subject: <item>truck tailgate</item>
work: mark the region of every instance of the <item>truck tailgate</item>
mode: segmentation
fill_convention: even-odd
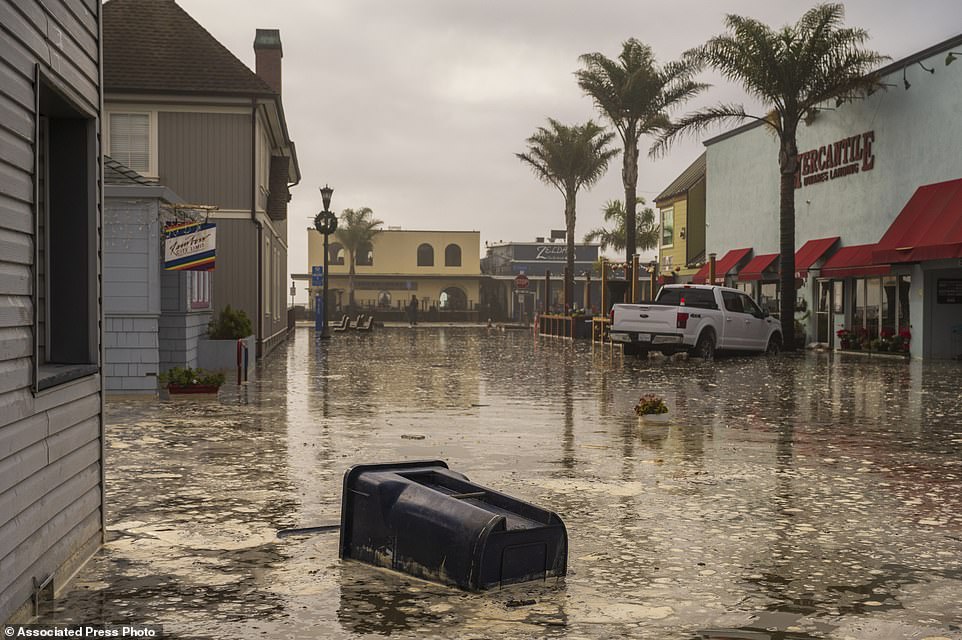
[[[615,310],[614,322],[611,331],[642,332],[660,333],[665,332],[677,332],[676,326],[677,308],[673,306],[653,305],[618,305]]]

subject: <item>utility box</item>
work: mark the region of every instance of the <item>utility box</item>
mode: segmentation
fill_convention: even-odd
[[[450,470],[444,461],[417,461],[397,463],[356,465],[344,473],[339,554],[342,559],[353,559],[468,590],[481,590],[508,584],[565,575],[567,563],[567,536],[565,526],[557,514],[469,481],[465,475]]]

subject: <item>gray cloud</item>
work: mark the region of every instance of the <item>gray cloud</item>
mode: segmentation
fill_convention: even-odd
[[[283,0],[272,4],[256,0],[179,0],[180,5],[253,69],[252,44],[255,28],[280,28],[284,49],[284,100],[290,129],[297,145],[304,182],[295,189],[290,212],[289,267],[293,273],[307,270],[305,226],[321,204],[317,188],[327,182],[335,188],[334,208],[369,206],[388,224],[412,228],[481,230],[483,241],[528,240],[562,224],[563,203],[556,191],[540,183],[512,154],[524,149],[524,141],[549,115],[570,123],[599,117],[573,81],[578,55],[595,50],[614,57],[624,39],[633,36],[649,43],[663,62],[723,31],[724,13],[750,15],[775,26],[795,21],[806,8],[795,3],[758,0],[652,2],[640,0],[509,0]],[[847,24],[869,29],[872,47],[896,59],[957,34],[962,24],[962,5],[956,0],[932,0],[907,3],[891,0],[858,0],[847,3]],[[678,143],[664,159],[642,162],[638,190],[650,200],[704,149],[698,140]],[[600,209],[605,200],[622,197],[619,158],[602,181],[579,198],[578,235],[601,223]],[[705,76],[715,87],[684,110],[723,100],[746,101],[738,88],[717,77]]]

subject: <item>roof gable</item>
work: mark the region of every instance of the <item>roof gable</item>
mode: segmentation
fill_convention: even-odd
[[[104,90],[108,92],[161,93],[221,95],[276,95],[269,86],[172,0],[109,0],[103,7]]]
[[[706,176],[706,153],[704,152],[687,168],[662,192],[655,199],[655,203],[658,204],[670,198],[684,194]]]

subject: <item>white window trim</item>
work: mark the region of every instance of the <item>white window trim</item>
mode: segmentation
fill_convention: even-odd
[[[154,110],[134,109],[113,109],[107,111],[105,127],[103,127],[104,147],[108,156],[111,148],[110,133],[110,118],[114,115],[148,115],[149,149],[148,170],[140,173],[145,177],[153,179],[159,179],[158,142],[158,112]]]
[[[675,227],[674,214],[674,206],[666,208],[660,210],[659,240],[662,248],[672,248],[674,245],[673,241],[675,236],[674,227]],[[672,217],[672,242],[668,244],[664,244],[664,221],[666,212],[670,212]]]

